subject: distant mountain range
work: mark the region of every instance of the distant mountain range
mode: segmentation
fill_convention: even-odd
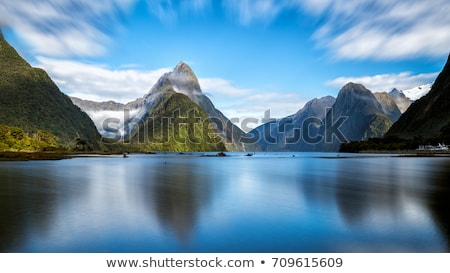
[[[99,150],[99,142],[101,137],[89,116],[72,103],[69,97],[61,92],[44,70],[31,67],[5,40],[0,30],[0,124],[21,128],[30,135],[40,130],[44,130],[58,137],[58,143],[70,149],[77,147],[82,148]]]
[[[343,115],[349,119],[342,125],[343,135],[348,140],[362,140],[372,137],[381,137],[409,106],[413,102],[403,92],[395,89],[388,93],[373,93],[361,85],[351,84],[343,88],[337,100],[330,96],[318,99],[313,99],[295,114],[281,119],[264,124],[246,134],[238,127],[230,122],[212,103],[203,93],[195,73],[186,63],[181,62],[172,71],[163,75],[145,96],[134,101],[124,104],[111,101],[103,102],[87,101],[72,97],[72,101],[89,115],[94,121],[100,133],[104,136],[117,139],[130,138],[132,131],[139,131],[136,127],[143,119],[151,117],[152,107],[156,107],[155,103],[164,92],[173,91],[186,95],[190,100],[201,108],[211,119],[215,133],[220,137],[225,144],[227,150],[236,151],[337,151],[340,144],[334,139],[331,143],[311,141],[311,136],[317,135],[327,114],[328,109],[333,109],[335,115]],[[116,121],[113,127],[105,127],[105,120]],[[417,88],[413,90],[421,90]]]
[[[266,151],[338,151],[341,142],[367,140],[368,138],[381,137],[386,133],[392,124],[398,120],[404,111],[408,108],[412,101],[405,96],[403,92],[395,89],[388,93],[384,92],[373,93],[360,84],[349,83],[341,89],[336,99],[330,96],[318,99],[314,99],[305,104],[296,114],[264,124],[248,133],[257,143],[255,150]]]
[[[73,102],[87,113],[93,119],[102,135],[118,139],[130,138],[132,133],[140,130],[137,126],[152,115],[153,108],[158,106],[161,94],[172,91],[185,95],[205,112],[214,123],[213,127],[215,132],[225,144],[227,150],[234,151],[338,151],[341,141],[356,141],[363,140],[373,137],[382,137],[393,123],[397,121],[413,102],[405,93],[394,88],[389,93],[383,92],[373,93],[360,84],[349,83],[340,90],[337,100],[330,96],[311,100],[301,109],[293,115],[263,124],[246,134],[223,115],[203,93],[195,74],[187,64],[181,62],[172,71],[163,75],[145,96],[123,105],[112,101],[104,102],[95,102],[72,98]],[[406,90],[409,94],[418,97],[427,91],[428,84],[414,89]],[[325,122],[341,117],[346,117],[339,128],[335,128]],[[120,120],[114,128],[105,128],[105,123],[107,119]],[[327,130],[326,125],[340,131],[330,134]],[[315,136],[322,136],[320,142]]]

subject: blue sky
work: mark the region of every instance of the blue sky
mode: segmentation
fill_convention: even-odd
[[[265,110],[270,109],[273,117],[281,117],[297,112],[309,99],[330,95],[337,96],[339,89],[348,81],[360,82],[373,91],[388,91],[393,88],[406,89],[433,81],[445,63],[450,49],[450,2],[446,0],[421,1],[417,0],[392,1],[330,0],[194,0],[190,1],[160,0],[116,0],[106,1],[77,0],[49,0],[45,1],[23,0],[0,0],[0,23],[6,38],[28,62],[47,71],[63,92],[77,97],[99,101],[112,100],[127,102],[144,95],[164,72],[170,71],[180,60],[188,63],[198,76],[203,90],[218,108],[229,117],[262,117]]]

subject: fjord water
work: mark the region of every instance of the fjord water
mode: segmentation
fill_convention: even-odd
[[[449,252],[449,174],[450,158],[393,157],[389,155],[359,155],[304,153],[260,154],[250,157],[235,153],[228,157],[202,157],[197,154],[184,154],[130,155],[129,159],[116,156],[97,156],[58,161],[0,162],[0,252]]]

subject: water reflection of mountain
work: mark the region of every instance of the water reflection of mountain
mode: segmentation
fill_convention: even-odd
[[[448,211],[450,207],[450,162],[447,161],[445,164],[441,164],[436,170],[435,174],[431,182],[432,188],[431,192],[429,196],[428,203],[430,210],[436,222],[445,238],[447,245],[447,252],[450,252],[450,215]]]
[[[397,217],[402,214],[400,203],[405,196],[400,187],[402,178],[397,172],[395,163],[386,164],[382,161],[379,165],[375,162],[367,162],[367,160],[356,160],[349,163],[344,161],[340,161],[339,169],[336,173],[335,181],[337,205],[342,218],[347,224],[354,225],[360,224],[366,221],[370,221],[370,217],[377,217],[386,221],[394,222]],[[394,181],[392,180],[399,177],[399,180]],[[411,197],[409,191],[407,198]]]
[[[213,177],[209,175],[197,164],[193,164],[188,161],[169,161],[164,163],[164,171],[160,170],[152,173],[152,176],[147,178],[151,180],[153,187],[146,194],[152,195],[154,204],[156,208],[156,213],[163,228],[168,228],[173,230],[180,242],[184,243],[188,242],[197,221],[198,216],[201,211],[209,202],[211,194],[211,184]]]
[[[25,175],[23,170],[19,170],[2,166],[0,180],[0,252],[13,252],[22,250],[19,247],[24,236],[31,230],[44,236],[49,229],[55,203],[57,202],[53,182],[41,178],[48,176],[44,170],[38,173],[30,172]]]
[[[450,187],[448,183],[450,176],[450,163],[436,168],[436,164],[446,159],[432,158],[412,158],[375,157],[371,158],[338,158],[319,161],[313,159],[298,166],[297,183],[306,207],[310,209],[312,214],[329,219],[337,218],[337,223],[336,233],[329,233],[330,243],[334,240],[340,241],[340,249],[345,251],[396,252],[412,251],[424,252],[446,251],[445,243],[449,244],[449,231],[450,225],[448,211],[450,204]]]

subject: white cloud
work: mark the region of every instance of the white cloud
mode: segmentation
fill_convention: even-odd
[[[152,71],[145,71],[134,69],[118,69],[114,70],[102,65],[81,63],[76,61],[66,60],[61,60],[43,57],[37,57],[38,62],[37,66],[46,70],[61,90],[71,96],[97,101],[116,100],[114,101],[125,103],[143,96],[156,82],[162,74],[172,70],[169,68],[163,68]]]
[[[96,1],[86,0],[49,0],[45,1],[25,0],[17,0],[13,1],[0,1],[0,25],[7,25],[13,29],[26,41],[31,45],[38,54],[50,56],[95,56],[104,53],[106,50],[105,46],[109,40],[108,33],[120,25],[117,18],[119,14],[126,12],[134,5],[137,0],[100,0]]]
[[[438,73],[427,73],[414,75],[410,72],[404,72],[397,74],[383,74],[371,76],[353,77],[340,77],[327,82],[326,84],[333,87],[340,88],[346,84],[350,82],[359,83],[364,85],[365,87],[374,92],[387,92],[395,88],[401,90],[410,89],[422,85],[433,82],[437,77]]]
[[[450,48],[450,2],[446,0],[436,0],[432,3],[428,1],[415,0],[395,1],[387,0],[373,1],[367,0],[363,1],[357,0],[337,0],[335,1],[323,1],[324,5],[315,11],[325,16],[325,23],[315,32],[314,37],[320,47],[329,49],[336,58],[347,59],[376,59],[385,60],[400,59],[421,56],[436,57],[448,55]],[[308,0],[303,3],[306,10],[310,9],[316,1]]]

